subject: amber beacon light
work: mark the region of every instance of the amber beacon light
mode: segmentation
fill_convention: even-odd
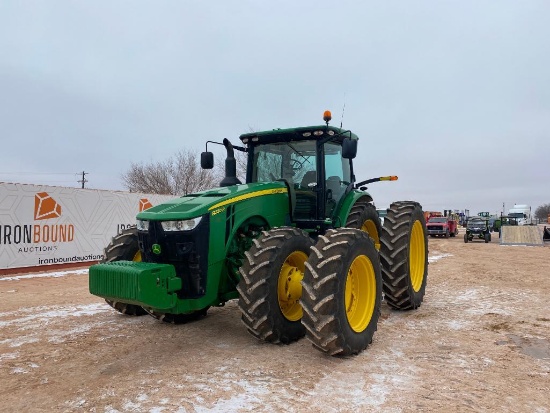
[[[323,115],[323,119],[326,123],[328,126],[328,124],[332,118],[331,112],[328,110],[326,110]]]

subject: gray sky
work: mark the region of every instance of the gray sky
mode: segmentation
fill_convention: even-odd
[[[345,99],[344,125],[360,137],[356,171],[358,180],[384,175],[399,175],[399,181],[371,184],[369,190],[379,208],[397,200],[418,200],[426,210],[461,209],[496,212],[515,203],[536,206],[550,202],[550,1],[536,1],[300,1],[57,1],[53,2],[5,0],[0,3],[0,126],[1,148],[0,181],[76,186],[77,172],[86,170],[89,188],[124,189],[119,176],[134,162],[162,161],[184,147],[202,152],[206,140],[237,139],[241,133],[256,130],[322,124],[322,112],[331,109],[334,125],[339,126]]]

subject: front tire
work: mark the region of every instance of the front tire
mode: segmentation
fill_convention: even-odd
[[[141,261],[141,255],[138,244],[137,228],[134,226],[125,229],[120,233],[113,237],[109,245],[104,250],[104,257],[101,263],[106,263],[123,260],[128,261]],[[112,307],[119,312],[126,315],[139,316],[147,314],[145,310],[141,306],[137,305],[114,301],[105,299],[105,301]]]
[[[296,228],[286,227],[282,227],[263,232],[258,238],[253,240],[253,245],[245,254],[245,260],[239,270],[241,279],[237,286],[239,294],[239,305],[242,315],[242,320],[250,333],[259,339],[270,342],[288,344],[299,339],[305,335],[305,330],[301,323],[302,313],[302,307],[299,301],[302,294],[301,281],[303,277],[305,266],[313,241],[305,231]]]
[[[468,243],[469,239],[468,240],[468,236],[466,233],[464,236],[464,242],[467,243]]]
[[[302,304],[304,312],[302,323],[306,328],[306,335],[314,347],[330,355],[340,355],[345,356],[358,353],[366,348],[372,341],[380,314],[380,308],[382,296],[382,280],[378,253],[371,238],[364,231],[347,228],[342,228],[335,230],[330,230],[323,236],[319,236],[317,244],[313,248],[306,265],[306,271],[302,282],[303,288]]]
[[[421,305],[425,292],[428,269],[428,246],[425,219],[420,204],[412,201],[393,202],[389,209],[382,232],[380,255],[382,267],[383,288],[385,299],[389,306],[395,309],[404,310],[415,309]]]
[[[206,307],[206,308],[189,313],[183,314],[162,313],[146,309],[144,309],[149,315],[163,322],[174,324],[182,324],[198,320],[205,317],[209,308],[210,307]]]

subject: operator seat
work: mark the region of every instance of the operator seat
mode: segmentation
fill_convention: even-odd
[[[307,171],[304,175],[300,184],[300,188],[309,189],[308,185],[312,183],[316,183],[317,181],[317,175],[315,170],[311,170],[313,171]]]
[[[327,190],[331,190],[332,194],[332,198],[337,202],[340,198],[342,194],[344,188],[342,188],[340,177],[336,176],[331,176],[327,178],[326,185]]]
[[[342,188],[340,177],[336,176],[329,176],[326,181],[326,208],[327,216],[330,216],[336,207],[343,193],[344,188]],[[330,198],[328,197],[330,193]]]
[[[308,187],[308,185],[317,182],[317,174],[315,170],[305,172],[300,184],[299,189],[296,190],[296,206],[294,212],[294,217],[297,219],[314,219],[316,215],[317,204],[315,188]]]

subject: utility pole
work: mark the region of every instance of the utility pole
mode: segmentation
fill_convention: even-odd
[[[84,189],[85,187],[85,183],[89,181],[85,179],[85,175],[89,174],[84,171],[82,171],[82,179],[76,182],[78,182],[82,184],[81,188]]]

